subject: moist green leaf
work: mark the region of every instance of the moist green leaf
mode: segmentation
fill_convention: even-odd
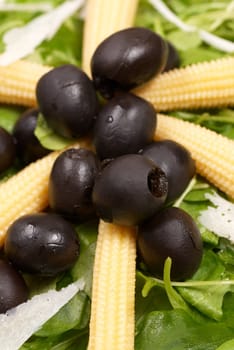
[[[232,339],[234,334],[232,329],[228,328],[225,322],[219,323],[207,320],[198,322],[194,321],[184,310],[173,310],[171,311],[157,311],[149,313],[145,318],[141,328],[141,331],[137,334],[135,344],[135,350],[153,350],[157,349],[164,350],[216,350],[217,346],[221,345],[224,341]]]
[[[92,280],[93,272],[93,267],[96,247],[97,229],[97,222],[93,222],[86,225],[81,225],[79,228],[79,225],[77,229],[81,244],[81,253],[77,262],[71,270],[71,275],[74,281],[83,277],[85,281],[85,286],[84,290],[89,297],[91,297]]]
[[[46,337],[58,335],[74,328],[80,329],[84,328],[88,325],[90,314],[90,300],[84,292],[79,292],[63,307],[59,311],[59,312],[43,325],[43,326],[36,334],[37,336]]]
[[[196,48],[201,44],[201,40],[198,34],[199,33],[194,32],[190,33],[184,32],[178,30],[174,30],[176,31],[171,32],[167,37],[168,40],[174,44],[177,49],[181,51],[185,51],[192,48]]]
[[[220,320],[223,314],[222,306],[223,302],[223,298],[226,293],[232,289],[231,285],[223,285],[218,283],[211,286],[201,286],[185,288],[183,287],[178,287],[177,289],[182,297],[190,304],[197,309],[202,313],[207,316],[216,320]],[[203,258],[201,265],[190,281],[210,281],[208,280],[219,281],[225,279],[225,268],[218,257],[215,253],[209,250],[210,251],[204,251]]]
[[[74,139],[73,141],[57,134],[49,127],[44,118],[40,113],[39,115],[36,128],[34,132],[35,135],[38,139],[42,145],[44,147],[50,150],[60,150],[68,146],[74,142]]]
[[[217,350],[233,350],[234,346],[234,339],[230,340],[226,342],[216,349]]]
[[[9,132],[11,133],[13,129],[16,122],[23,110],[23,109],[19,107],[9,106],[0,106],[0,127],[1,127],[5,129]]]

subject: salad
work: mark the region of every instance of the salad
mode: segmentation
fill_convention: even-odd
[[[165,265],[165,280],[154,278],[140,264],[136,270],[135,329],[135,350],[149,350],[157,348],[161,350],[171,349],[176,350],[230,350],[234,348],[234,257],[233,202],[203,178],[196,175],[175,205],[188,213],[196,220],[202,235],[204,253],[202,262],[198,270],[192,278],[183,282],[170,282],[169,265]],[[52,289],[62,290],[77,280],[85,282],[71,292],[68,302],[55,314],[21,346],[21,350],[32,349],[60,349],[86,349],[88,345],[93,265],[97,238],[98,221],[90,221],[76,227],[80,238],[80,257],[72,268],[55,278],[37,279],[29,275],[24,275],[32,296],[39,295]],[[187,32],[181,29],[158,12],[149,1],[140,0],[134,24],[153,30],[172,43],[178,49],[181,67],[191,64],[232,55],[204,42],[199,31]],[[81,65],[82,35],[84,16],[73,9],[66,20],[56,32],[28,53],[27,60],[53,66],[59,66],[66,63]],[[185,24],[208,31],[231,42],[234,41],[233,15],[234,7],[233,2],[225,1],[213,1],[209,2],[186,0],[164,1]],[[0,2],[1,29],[0,33],[1,37],[0,48],[3,52],[5,48],[3,37],[8,30],[17,26],[22,26],[57,6],[61,5],[63,1],[55,0],[33,4],[27,1]],[[174,117],[201,125],[234,140],[234,112],[231,108],[191,111],[179,110],[169,113]],[[69,144],[67,140],[55,134],[45,123],[44,119],[40,115],[35,133],[43,146],[51,150],[61,149]],[[0,125],[11,132],[24,108],[0,105]],[[17,162],[0,177],[2,182],[19,171],[21,165]],[[212,211],[215,217],[213,227],[207,225],[207,217]],[[230,219],[223,220],[223,212],[230,213]],[[223,225],[227,225],[227,230],[223,234]]]

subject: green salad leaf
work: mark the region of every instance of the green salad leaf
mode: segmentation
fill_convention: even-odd
[[[71,140],[61,136],[55,133],[48,125],[46,121],[43,116],[40,113],[39,115],[36,128],[34,132],[35,135],[38,139],[42,145],[44,147],[50,150],[59,150],[63,149],[74,142],[74,141]]]

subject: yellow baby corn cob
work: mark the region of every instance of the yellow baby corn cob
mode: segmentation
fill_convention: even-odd
[[[91,317],[90,328],[90,336],[88,350],[134,350],[134,304],[135,282],[135,271],[136,249],[135,229],[127,227],[114,225],[100,221],[98,238],[95,258],[92,297]]]
[[[204,108],[228,106],[234,106],[234,57],[228,57],[209,62],[194,64],[185,68],[173,70],[156,77],[147,83],[135,89],[134,93],[151,102],[158,111],[163,111],[179,109],[185,109]]]
[[[0,246],[3,244],[6,232],[10,224],[20,216],[29,213],[41,211],[47,207],[48,203],[48,180],[54,161],[61,152],[53,152],[46,156],[29,165],[15,175],[8,179],[7,181],[0,184]],[[87,147],[88,143],[84,141],[71,146],[74,147]]]
[[[43,210],[48,204],[48,182],[50,171],[55,160],[59,153],[58,152],[54,152],[41,159],[31,164],[5,182],[0,185],[0,245],[2,245],[5,237],[6,230],[13,221],[22,215]]]
[[[228,106],[234,106],[234,57],[230,57],[203,63],[195,64],[181,69],[177,69],[163,74],[153,79],[149,82],[137,88],[133,92],[151,102],[158,111],[162,111],[175,109],[198,108],[206,108]],[[38,80],[43,74],[49,71],[53,67],[44,66],[26,61],[20,60],[6,67],[0,67],[0,75],[1,79],[0,90],[0,103],[8,103],[29,106],[36,106],[35,88]],[[83,67],[89,74],[89,59],[87,54],[83,62]],[[90,54],[93,49],[89,49]],[[106,36],[111,33],[107,32]]]
[[[82,66],[85,72],[90,76],[90,60],[96,48],[102,40],[117,31],[131,26],[134,22],[135,15],[137,10],[138,0],[88,0],[87,2],[85,27],[84,28],[84,44],[82,52],[83,56],[82,61],[83,61]],[[115,15],[117,14],[122,14],[119,16]]]
[[[196,162],[196,168],[198,173],[208,179],[213,184],[232,198],[234,199],[234,141],[216,133],[215,132],[195,124],[172,117],[158,114],[158,126],[155,135],[156,139],[171,139],[183,145],[191,152],[192,156]]]
[[[41,76],[49,71],[52,67],[43,66],[39,64],[28,62],[29,61],[20,60],[8,66],[4,67],[0,66],[0,103],[13,104],[28,106],[35,106],[36,104],[35,89],[37,82]]]

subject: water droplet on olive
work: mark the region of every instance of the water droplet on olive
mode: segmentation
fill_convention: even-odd
[[[192,217],[183,210],[175,207],[168,207],[154,214],[151,218],[140,225],[138,229],[137,243],[139,255],[146,266],[152,274],[159,278],[163,278],[163,270],[165,261],[169,256],[172,260],[171,280],[184,280],[191,277],[197,270],[200,264],[202,257],[203,248],[201,236],[198,228]]]
[[[96,208],[97,214],[105,221],[128,226],[138,224],[155,213],[164,203],[167,193],[167,180],[163,171],[156,167],[155,164],[143,156],[131,154],[122,156],[115,159],[108,163],[102,170],[96,178],[93,190],[93,202]],[[156,189],[156,184],[159,185]]]
[[[41,77],[36,88],[36,95],[40,110],[51,128],[57,133],[65,137],[69,138],[82,136],[89,132],[93,125],[95,116],[98,109],[98,102],[95,90],[92,82],[84,72],[75,66],[67,64],[53,69]]]
[[[108,102],[100,111],[97,118],[94,129],[94,144],[98,155],[100,159],[110,158],[114,158],[125,154],[136,153],[143,147],[152,141],[153,139],[156,127],[156,112],[151,104],[141,98],[129,93],[122,93],[109,100]]]
[[[4,260],[0,259],[0,274],[1,278],[0,289],[0,313],[4,313],[10,309],[26,301],[27,301],[29,292],[25,282],[21,275],[11,264]]]
[[[93,55],[91,62],[91,67],[94,83],[96,87],[104,97],[109,98],[113,96],[116,89],[128,90],[147,81],[162,71],[166,63],[168,48],[166,42],[158,35],[152,31],[145,28],[135,27],[119,31],[106,38],[97,48]]]
[[[40,213],[36,214],[30,214],[21,217],[11,224],[7,231],[4,249],[7,257],[16,268],[24,272],[37,274],[43,276],[53,276],[70,268],[75,262],[79,255],[79,240],[75,230],[71,224],[58,215],[54,214]]]

